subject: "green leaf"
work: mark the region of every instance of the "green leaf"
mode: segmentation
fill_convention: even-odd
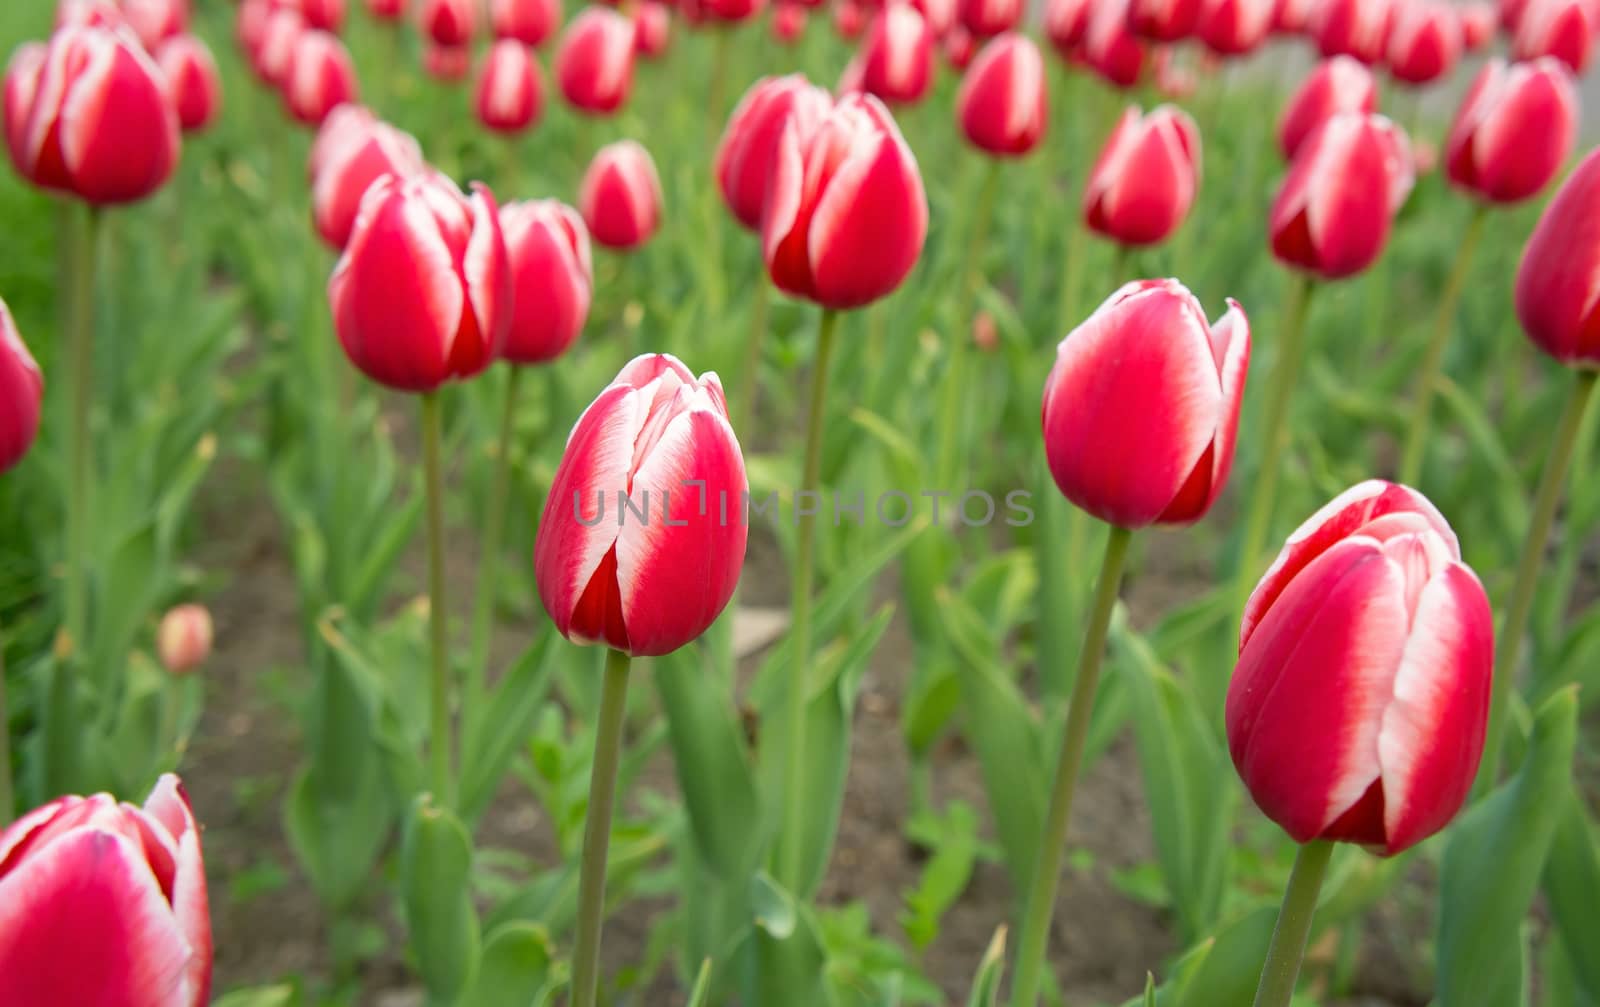
[[[686,1007],[710,1007],[711,984],[712,963],[710,959],[704,959],[701,965],[687,1002]]]
[[[960,800],[953,800],[943,815],[926,822],[919,832],[933,838],[933,851],[924,866],[916,888],[907,893],[900,923],[917,952],[925,951],[938,937],[941,919],[966,889],[977,860],[979,819],[971,806]]]
[[[793,895],[768,876],[758,875],[752,882],[753,923],[739,956],[743,963],[744,1003],[775,1007],[824,1007],[833,1003],[832,995],[825,981],[826,952],[809,909],[798,904]]]
[[[750,900],[754,923],[759,928],[777,940],[786,940],[793,935],[797,925],[797,912],[793,897],[773,878],[764,872],[759,872],[751,878]]]
[[[1600,890],[1600,843],[1581,797],[1574,793],[1569,795],[1554,834],[1542,880],[1542,887],[1556,927],[1567,949],[1574,980],[1585,996],[1600,1003],[1600,953],[1595,952],[1595,941],[1600,932],[1600,906],[1594,897]]]
[[[428,794],[417,797],[406,823],[400,853],[400,891],[410,938],[410,949],[431,996],[442,1002],[453,1002],[471,981],[480,952],[480,930],[470,891],[472,844],[466,830],[450,811],[434,804]]]
[[[1156,1007],[1156,992],[1153,973],[1147,972],[1147,979],[1144,994],[1144,1001],[1145,1007]]]
[[[289,984],[253,987],[230,992],[219,997],[213,1001],[211,1007],[298,1007],[302,1002],[298,989]]]
[[[526,922],[510,922],[496,929],[485,942],[474,979],[460,1000],[460,1007],[529,1007],[543,1002],[556,986],[556,953],[549,934],[543,926]]]
[[[1454,826],[1441,864],[1438,943],[1438,1006],[1447,1007],[1517,1003],[1525,983],[1519,927],[1533,900],[1551,843],[1571,796],[1570,776],[1576,739],[1577,690],[1568,689],[1554,695],[1536,714],[1528,752],[1517,775],[1467,812]]]
[[[544,701],[553,667],[553,642],[558,635],[545,623],[534,642],[508,670],[479,707],[473,723],[464,730],[459,784],[462,815],[470,822],[479,818],[491,800],[511,760],[521,748]]]
[[[967,1007],[994,1007],[998,1002],[1005,961],[1005,952],[1007,929],[1003,924],[995,932],[979,964],[967,1002]]]

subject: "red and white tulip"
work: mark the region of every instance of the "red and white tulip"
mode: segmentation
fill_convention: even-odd
[[[663,210],[663,194],[653,159],[643,146],[632,140],[622,140],[600,149],[590,163],[581,184],[579,207],[594,240],[605,247],[621,251],[632,250],[645,244],[659,228]]]
[[[8,306],[0,299],[0,474],[13,467],[27,454],[35,439],[39,426],[44,386],[40,369],[18,333]]]
[[[1044,61],[1037,47],[1027,36],[1016,33],[1005,33],[985,43],[964,75],[957,98],[957,114],[966,139],[977,148],[995,156],[1020,156],[1032,150],[1043,136],[1048,118]]]
[[[1544,57],[1534,62],[1510,65],[1496,58],[1487,62],[1474,81],[1454,121],[1445,146],[1445,169],[1449,181],[1491,203],[1512,203],[1531,197],[1543,189],[1556,175],[1573,149],[1578,122],[1578,99],[1575,84],[1566,67],[1553,57]]]
[[[759,231],[769,182],[786,125],[793,119],[800,135],[810,135],[831,110],[833,102],[828,93],[796,73],[787,76],[762,78],[750,87],[734,110],[715,154],[715,172],[721,194],[736,220],[748,230]]]
[[[590,7],[574,19],[563,34],[557,54],[554,69],[559,88],[567,102],[577,110],[592,115],[607,115],[617,110],[627,99],[631,89],[634,68],[636,40],[633,22],[625,15],[607,8]]]
[[[513,319],[502,356],[515,364],[540,364],[557,358],[570,347],[584,326],[592,299],[593,274],[589,235],[581,216],[574,209],[554,200],[507,203],[499,212],[512,272],[514,295]]]
[[[1137,108],[1128,108],[1108,139],[1088,179],[1083,200],[1084,222],[1094,232],[1129,246],[1153,244],[1164,240],[1182,223],[1193,204],[1199,187],[1201,154],[1199,131],[1188,114],[1174,106],[1162,105],[1143,116]]]
[[[530,50],[522,43],[514,39],[506,38],[498,41],[490,48],[480,73],[475,99],[475,109],[479,121],[488,129],[505,133],[517,133],[537,123],[542,111],[543,91],[541,74]]]

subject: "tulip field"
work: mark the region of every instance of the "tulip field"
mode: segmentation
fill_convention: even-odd
[[[1142,1007],[1600,1007],[1600,276],[1600,150],[1580,107],[1600,10],[1585,0],[620,0],[28,0],[0,5],[4,73],[0,267],[0,1007]]]

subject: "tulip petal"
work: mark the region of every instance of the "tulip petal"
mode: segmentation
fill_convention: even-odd
[[[928,205],[914,157],[890,122],[887,131],[864,149],[853,152],[829,180],[809,224],[806,246],[819,302],[834,310],[855,307],[872,301],[898,285],[914,267],[925,242],[928,223]]]
[[[201,1007],[209,1002],[213,953],[213,943],[205,871],[201,850],[200,828],[194,817],[186,791],[176,775],[169,773],[161,777],[145,804],[144,811],[159,822],[176,842],[176,874],[171,900],[178,926],[193,951],[189,967],[189,984],[194,997],[191,1007]]]

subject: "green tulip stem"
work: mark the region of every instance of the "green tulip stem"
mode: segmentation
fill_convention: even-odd
[[[0,638],[0,832],[11,823],[14,802],[10,758],[9,716],[6,698],[4,643]]]
[[[1313,841],[1300,847],[1289,878],[1279,916],[1267,954],[1254,1003],[1255,1007],[1288,1007],[1297,982],[1316,906],[1334,845],[1327,841]]]
[[[1430,432],[1433,398],[1438,385],[1445,349],[1456,318],[1456,310],[1472,258],[1487,216],[1487,204],[1479,203],[1475,208],[1458,248],[1452,268],[1437,305],[1433,330],[1418,372],[1413,397],[1413,412],[1405,445],[1399,480],[1406,485],[1415,485],[1421,474]]]
[[[1118,597],[1132,532],[1127,528],[1111,526],[1094,602],[1087,624],[1051,792],[1043,838],[1023,920],[1017,962],[1017,976],[1011,1007],[1034,1007],[1038,999],[1052,919],[1066,847],[1067,827],[1077,779],[1081,766],[1111,618]]]
[[[1497,664],[1493,678],[1491,706],[1484,757],[1478,781],[1480,793],[1498,779],[1505,719],[1547,544],[1585,414],[1595,390],[1600,371],[1585,369],[1576,371],[1572,389],[1558,423],[1536,495],[1531,519],[1523,543],[1515,583],[1500,636]]]
[[[622,741],[631,658],[625,652],[610,650],[607,654],[597,723],[581,864],[578,913],[572,969],[571,1007],[596,1007],[599,981],[599,960],[604,908],[608,851]]]
[[[422,395],[421,404],[428,541],[429,588],[429,615],[432,659],[429,750],[433,796],[444,807],[452,806],[452,750],[449,699],[450,690],[447,642],[448,616],[445,587],[443,548],[443,484],[440,454],[441,419],[437,391]]]
[[[937,463],[935,473],[938,488],[951,488],[959,492],[963,454],[961,448],[963,421],[970,411],[966,398],[969,344],[972,338],[972,316],[977,294],[982,282],[983,249],[992,220],[1001,174],[1001,160],[989,157],[973,211],[971,230],[968,236],[963,271],[956,297],[957,315],[952,321],[943,386],[943,396],[938,418]]]
[[[76,654],[88,645],[88,525],[93,487],[93,462],[90,423],[93,393],[94,294],[99,218],[98,210],[78,206],[73,214],[76,226],[72,228],[69,276],[64,287],[68,295],[66,337],[69,372],[70,420],[69,477],[67,502],[67,554],[64,611],[64,622],[70,646]]]
[[[467,695],[475,700],[481,696],[487,673],[497,595],[497,572],[509,487],[511,444],[524,367],[513,362],[509,367],[496,446],[490,495],[486,505],[472,628],[471,675]]]
[[[786,718],[786,747],[783,832],[780,841],[779,881],[795,894],[800,890],[803,851],[800,824],[808,813],[804,802],[807,688],[810,666],[812,599],[814,572],[815,508],[801,508],[792,600],[791,659],[788,680]],[[813,367],[801,492],[817,492],[821,473],[821,458],[829,368],[839,313],[825,308],[820,317],[817,347]]]

